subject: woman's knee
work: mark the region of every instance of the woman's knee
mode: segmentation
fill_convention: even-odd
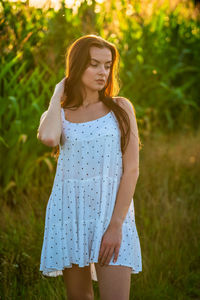
[[[76,292],[72,294],[68,294],[67,292],[67,299],[70,300],[94,300],[94,295],[92,292],[88,293],[89,292],[86,293]]]

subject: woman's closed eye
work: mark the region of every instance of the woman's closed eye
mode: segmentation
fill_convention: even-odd
[[[91,64],[91,66],[96,67],[97,67],[97,63],[96,65]],[[107,66],[104,68],[110,68],[112,66]]]

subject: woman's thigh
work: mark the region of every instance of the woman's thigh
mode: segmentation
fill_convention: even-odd
[[[90,266],[80,267],[73,263],[71,268],[65,268],[63,271],[63,277],[65,285],[67,291],[67,295],[68,299],[94,299],[94,297],[93,286],[91,277]]]
[[[131,277],[131,269],[130,267],[122,266],[106,265],[102,266],[98,263],[95,263],[95,266],[98,280],[100,295],[101,299],[106,300],[114,299],[117,300],[129,300],[130,289]]]

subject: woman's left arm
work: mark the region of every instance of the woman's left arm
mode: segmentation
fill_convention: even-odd
[[[120,247],[122,238],[122,226],[125,218],[129,209],[139,175],[139,144],[138,131],[135,111],[133,105],[128,99],[124,98],[118,98],[120,102],[119,104],[125,109],[129,116],[130,120],[130,139],[122,159],[123,159],[123,173],[121,177],[120,183],[114,208],[111,220],[102,238],[99,254],[99,260],[100,264],[104,265],[104,264],[108,265],[112,256],[114,251],[114,257],[113,262],[115,263],[118,257]]]
[[[135,109],[131,102],[128,99],[120,97],[122,98],[118,98],[118,104],[126,111],[129,116],[130,122],[130,139],[124,154],[122,155],[123,163],[123,173],[121,178],[114,209],[111,220],[109,226],[117,227],[122,226],[124,220],[127,214],[132,198],[134,194],[136,185],[139,175],[139,144],[138,129],[137,125]]]

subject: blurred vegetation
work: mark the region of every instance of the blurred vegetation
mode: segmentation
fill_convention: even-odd
[[[11,191],[13,202],[16,187],[19,192],[26,190],[31,178],[38,180],[36,174],[41,167],[52,169],[50,154],[46,154],[46,147],[37,142],[36,133],[41,115],[47,108],[56,83],[64,77],[65,59],[66,50],[69,44],[82,35],[90,33],[98,34],[116,44],[121,57],[119,75],[121,88],[120,95],[129,98],[135,106],[141,136],[148,136],[154,131],[167,132],[196,130],[199,126],[200,100],[199,96],[200,92],[199,84],[200,78],[200,33],[199,20],[194,11],[194,7],[187,8],[179,5],[173,10],[166,6],[160,7],[158,11],[155,7],[150,16],[139,5],[135,5],[135,10],[122,1],[113,1],[96,6],[94,0],[90,6],[84,1],[75,15],[72,8],[66,8],[63,3],[58,12],[52,8],[44,10],[30,7],[26,3],[1,1],[1,46],[0,99],[1,106],[0,115],[1,128],[0,133],[0,152],[3,158],[7,154],[7,160],[2,165],[0,177],[5,192]],[[188,17],[184,10],[194,12]],[[99,6],[101,11],[95,12]]]
[[[142,272],[136,275],[132,275],[130,300],[163,300],[170,299],[184,300],[200,298],[200,244],[199,240],[200,226],[199,222],[200,198],[199,184],[200,180],[200,131],[195,134],[178,134],[158,136],[154,134],[145,138],[144,147],[141,153],[140,175],[134,197],[136,224],[140,239],[142,254]],[[34,185],[23,194],[18,200],[21,204],[15,205],[14,209],[4,202],[0,205],[2,210],[0,221],[1,230],[0,257],[1,266],[0,277],[0,293],[1,299],[18,299],[57,300],[66,299],[64,282],[62,276],[52,278],[43,276],[39,270],[40,257],[43,237],[45,210],[50,190],[53,183],[53,177],[45,172],[40,184]],[[100,300],[98,283],[93,281],[95,300]]]
[[[52,155],[52,150],[39,142],[36,137],[40,116],[47,108],[55,86],[64,77],[65,65],[65,55],[67,47],[80,36],[91,33],[100,35],[116,45],[120,54],[120,96],[124,96],[131,100],[135,107],[141,139],[145,146],[141,153],[142,170],[136,192],[136,212],[143,250],[144,273],[140,274],[133,289],[135,299],[186,299],[200,297],[196,284],[200,272],[194,272],[199,244],[192,231],[193,227],[200,228],[196,218],[198,208],[195,200],[200,196],[196,185],[199,175],[199,163],[196,152],[187,164],[184,157],[199,145],[200,82],[200,30],[199,10],[192,1],[175,1],[173,5],[168,1],[128,1],[121,0],[105,2],[100,5],[94,1],[83,1],[75,14],[73,8],[67,8],[62,1],[59,10],[29,7],[28,2],[10,2],[0,0],[0,29],[1,39],[0,48],[1,52],[0,61],[1,65],[0,76],[0,151],[1,159],[0,188],[2,213],[1,224],[4,231],[1,235],[2,242],[0,247],[1,263],[1,290],[6,299],[20,299],[28,295],[29,299],[34,299],[34,291],[39,290],[43,296],[38,299],[62,299],[65,291],[60,288],[61,278],[57,278],[56,292],[53,285],[56,279],[45,279],[39,272],[39,252],[41,247],[45,208],[55,173],[55,161]],[[179,152],[179,136],[187,137],[180,140],[185,152]],[[165,243],[170,242],[171,253],[165,253],[168,247]],[[152,136],[156,136],[154,144],[150,147]],[[163,154],[159,159],[158,154],[159,149],[163,149]],[[155,278],[155,288],[150,287],[150,283]],[[154,258],[165,255],[158,263]],[[188,261],[190,250],[194,253]],[[180,253],[181,246],[187,249]],[[191,134],[195,136],[192,140],[188,138]],[[156,286],[159,275],[160,285]],[[156,220],[161,213],[162,219]],[[176,173],[177,180],[172,179]],[[178,241],[177,234],[181,235]],[[148,287],[145,291],[144,285]]]

